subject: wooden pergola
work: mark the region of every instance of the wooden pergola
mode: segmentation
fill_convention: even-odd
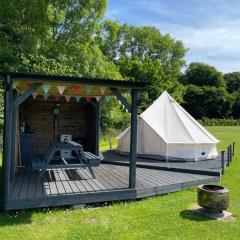
[[[0,75],[4,82],[4,126],[3,149],[3,209],[7,209],[6,207],[8,203],[10,194],[10,180],[15,175],[10,173],[14,172],[16,138],[16,132],[18,131],[16,121],[18,107],[25,101],[32,96],[33,93],[40,95],[44,94],[42,87],[45,85],[50,86],[49,89],[48,95],[60,95],[56,87],[57,86],[65,86],[65,95],[86,97],[99,96],[115,96],[125,107],[131,115],[131,130],[130,153],[129,182],[129,188],[133,190],[136,186],[136,159],[137,155],[136,151],[137,133],[137,110],[139,90],[145,87],[147,83],[121,80],[117,80],[90,78],[67,76],[48,75],[42,74],[16,73],[5,73],[1,72]],[[96,153],[98,153],[99,121],[99,102],[95,101],[94,105],[96,109],[96,134],[97,138],[96,143]],[[131,92],[131,104],[129,104],[127,99],[122,95],[127,92]],[[77,87],[78,91],[71,91],[72,87]],[[92,87],[90,92],[88,86]]]

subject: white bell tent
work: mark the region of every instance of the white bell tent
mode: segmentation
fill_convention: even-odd
[[[165,91],[155,102],[138,117],[137,140],[137,152],[139,156],[148,158],[183,161],[196,161],[216,158],[218,154],[216,146],[219,141],[203,127],[188,113]],[[117,137],[118,143],[118,151],[123,154],[128,154],[130,150],[130,126]]]

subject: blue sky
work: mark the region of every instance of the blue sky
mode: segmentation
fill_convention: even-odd
[[[109,0],[106,18],[117,20],[121,23],[127,23],[139,26],[148,25],[157,26],[162,33],[169,33],[173,38],[184,41],[185,47],[189,49],[186,57],[187,63],[194,61],[204,62],[212,65],[224,72],[240,71],[240,0]]]

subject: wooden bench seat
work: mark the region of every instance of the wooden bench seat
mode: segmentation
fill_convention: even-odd
[[[87,164],[90,166],[99,166],[100,164],[100,159],[99,157],[95,155],[90,152],[85,152],[85,156],[87,161]]]

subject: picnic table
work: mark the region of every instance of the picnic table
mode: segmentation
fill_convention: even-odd
[[[100,164],[100,158],[97,156],[89,152],[84,152],[83,147],[82,145],[74,141],[62,142],[57,141],[50,146],[46,155],[38,156],[35,157],[33,162],[32,163],[32,169],[34,170],[38,170],[42,173],[39,175],[42,175],[44,171],[49,170],[61,168],[68,169],[83,167],[88,167],[91,173],[93,173],[91,166],[96,166]],[[68,159],[63,158],[59,153],[58,157],[57,154],[58,153],[65,150],[70,150],[74,152],[78,161],[77,162],[79,163],[69,164],[67,160]],[[53,163],[56,159],[56,155],[59,163],[57,164],[53,164]]]

